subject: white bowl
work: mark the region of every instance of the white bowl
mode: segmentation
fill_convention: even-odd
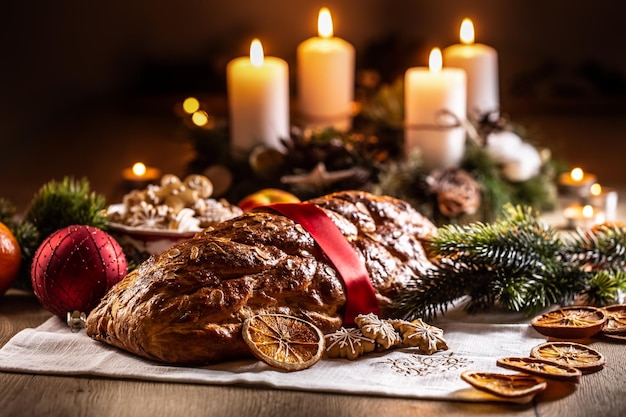
[[[188,239],[194,236],[199,231],[181,231],[161,229],[152,229],[133,227],[117,223],[109,222],[107,231],[116,239],[121,246],[129,260],[140,262],[146,259],[151,255],[163,252],[180,242]]]

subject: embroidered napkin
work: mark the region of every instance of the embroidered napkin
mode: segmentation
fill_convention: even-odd
[[[532,347],[545,340],[526,323],[517,324],[495,323],[492,316],[488,316],[493,323],[483,323],[480,318],[470,322],[449,319],[435,324],[443,329],[450,349],[430,355],[424,355],[413,349],[394,350],[383,353],[369,354],[352,361],[345,359],[323,359],[311,368],[296,372],[286,372],[274,369],[257,360],[245,360],[200,367],[167,366],[141,358],[93,340],[82,331],[74,333],[57,317],[53,317],[35,329],[25,329],[13,337],[0,351],[0,370],[20,373],[67,375],[88,375],[116,378],[219,385],[234,384],[296,390],[414,398],[468,401],[494,401],[500,398],[476,390],[460,379],[460,373],[466,370],[475,370],[508,373],[512,372],[496,366],[496,359],[505,356],[528,356]]]

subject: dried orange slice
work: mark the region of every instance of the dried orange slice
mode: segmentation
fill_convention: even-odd
[[[626,333],[626,304],[618,304],[616,305],[608,306],[604,308],[607,316],[607,320],[604,327],[602,328],[602,332],[606,334],[613,334]]]
[[[320,329],[311,323],[295,317],[281,314],[259,314],[245,320],[242,330],[244,340],[254,355],[271,366],[288,371],[295,371],[305,369],[315,364],[321,359],[324,349],[324,336]]]
[[[550,379],[555,379],[570,382],[578,382],[582,374],[580,370],[571,366],[545,360],[540,358],[520,357],[506,357],[497,360],[497,365],[507,369],[511,369],[516,371],[528,373]]]
[[[531,357],[538,358],[574,367],[580,370],[584,373],[594,372],[602,369],[605,363],[605,357],[599,352],[587,346],[578,343],[570,342],[547,342],[534,347],[531,351]]]
[[[543,378],[536,376],[522,373],[516,374],[503,374],[487,372],[465,371],[461,374],[461,378],[468,383],[478,389],[501,397],[514,398],[526,396],[545,390],[547,383]]]
[[[622,332],[624,333],[618,333],[614,334],[610,333],[603,333],[603,336],[608,339],[618,342],[622,343],[626,343],[626,332]]]
[[[589,337],[601,331],[606,322],[607,316],[603,309],[589,306],[578,306],[561,308],[539,315],[531,320],[532,327],[540,333],[546,336],[562,339],[580,339]]]

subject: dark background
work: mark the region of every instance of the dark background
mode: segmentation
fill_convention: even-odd
[[[607,169],[599,157],[612,149],[623,154],[623,117],[626,101],[626,3],[621,1],[509,0],[440,1],[432,0],[376,0],[292,1],[282,0],[222,1],[198,0],[166,1],[148,0],[8,0],[0,8],[0,50],[2,54],[0,88],[0,196],[7,196],[23,206],[38,186],[49,179],[69,174],[90,176],[95,187],[111,197],[116,195],[111,183],[118,180],[120,170],[138,158],[160,166],[166,171],[177,172],[192,151],[171,139],[177,132],[170,124],[171,104],[187,95],[222,95],[225,88],[225,64],[232,57],[247,54],[251,37],[260,37],[267,55],[280,56],[288,61],[292,78],[295,73],[295,51],[299,42],[316,34],[317,11],[327,5],[333,14],[335,34],[356,45],[358,68],[377,68],[389,81],[412,65],[426,65],[428,53],[433,46],[443,47],[458,42],[459,23],[466,16],[474,20],[477,41],[493,46],[499,52],[501,106],[512,117],[539,127],[545,145],[558,149],[567,147],[568,137],[554,138],[573,121],[588,120],[595,151],[586,163],[596,170]],[[615,167],[604,174],[614,179],[624,172]],[[578,154],[565,150],[565,156],[576,158]],[[589,150],[574,146],[588,156]]]

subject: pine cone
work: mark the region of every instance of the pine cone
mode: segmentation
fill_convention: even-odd
[[[451,168],[444,170],[436,170],[431,173],[427,179],[430,192],[436,194],[439,211],[444,215],[450,218],[454,218],[464,214],[474,214],[480,205],[481,199],[480,187],[476,180],[466,171],[458,168]]]

